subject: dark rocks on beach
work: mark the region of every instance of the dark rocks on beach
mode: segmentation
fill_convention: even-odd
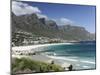
[[[54,61],[52,61],[51,64],[54,64]]]
[[[68,67],[69,71],[72,71],[73,69],[73,65],[71,65]]]

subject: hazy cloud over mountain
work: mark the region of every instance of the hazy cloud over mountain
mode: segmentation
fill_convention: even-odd
[[[46,15],[37,13],[38,18],[43,18],[48,19],[48,17]]]
[[[25,15],[30,14],[34,14],[32,13],[38,14],[36,15],[40,18],[47,18],[47,16],[42,14],[42,11],[37,7],[31,6],[26,3],[14,1],[12,1],[12,12],[17,16]]]
[[[70,24],[70,25],[74,23],[73,21],[67,18],[61,17],[63,18],[57,19],[52,19],[59,25],[66,25]]]
[[[39,8],[31,6],[25,3],[13,1],[12,4],[12,10],[14,13],[14,14],[18,16],[28,14],[37,13],[41,13],[41,10],[40,12]]]
[[[49,20],[51,19],[56,22],[57,25],[66,25],[70,24],[68,25],[81,26],[86,28],[84,29],[86,29],[90,32],[95,33],[95,7],[93,6],[83,6],[79,5],[81,6],[76,5],[72,5],[68,4],[67,6],[67,4],[65,5],[53,4],[52,2],[52,4],[35,2],[34,3],[23,1],[12,1],[12,12],[17,16],[25,15],[29,14],[27,15],[32,14],[36,14],[38,18],[46,18],[44,19]],[[59,10],[60,8],[60,12]]]
[[[16,1],[12,1],[12,12],[17,16],[25,15],[30,14],[31,14],[35,13],[38,17],[39,18],[43,18],[47,19],[49,18],[45,15],[41,13],[43,12],[37,7],[32,6],[26,3]],[[70,19],[62,17],[63,18],[57,19],[52,19],[59,25],[63,25],[72,24],[74,22],[70,20]]]

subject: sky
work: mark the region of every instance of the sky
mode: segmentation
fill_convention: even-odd
[[[43,17],[47,19],[51,19],[55,21],[58,25],[62,25],[71,24],[76,26],[80,26],[85,27],[85,29],[92,33],[95,33],[95,15],[96,11],[94,10],[96,10],[95,6],[91,6],[87,5],[88,6],[84,5],[80,5],[64,4],[48,3],[32,2],[27,2],[23,1],[21,2],[13,1],[12,4],[12,12],[15,12],[13,13],[17,15],[17,16],[29,14],[36,13],[39,18]]]

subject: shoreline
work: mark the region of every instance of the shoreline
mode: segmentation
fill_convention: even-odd
[[[38,54],[40,55],[30,55],[32,56],[26,55],[12,55],[12,58],[20,58],[18,59],[25,58],[29,58],[33,60],[34,61],[38,61],[46,63],[52,64],[53,61],[55,65],[58,65],[62,67],[63,69],[64,67],[67,72],[69,66],[70,68],[70,65],[73,65],[71,64],[66,61],[64,62],[65,61],[62,62],[60,58],[60,60],[58,59],[50,58],[49,56]]]
[[[74,43],[52,43],[50,44],[42,44],[34,45],[22,46],[18,46],[12,47],[12,50],[32,50],[33,48],[33,51],[36,47],[37,48],[48,46],[59,45],[69,45]]]
[[[68,70],[68,67],[73,64],[67,63],[67,61],[65,62],[61,62],[61,59],[55,59],[50,57],[46,55],[38,54],[30,56],[31,55],[18,55],[14,54],[16,55],[12,55],[12,57],[22,58],[23,57],[27,58],[28,57],[32,59],[33,60],[45,62],[49,63],[47,62],[51,63],[52,61],[56,62],[54,63],[60,66],[65,67],[66,67],[66,70]],[[33,52],[38,51],[43,51],[41,50],[37,50],[36,48],[46,47],[47,46],[60,45],[65,45],[74,44],[72,43],[54,43],[50,44],[42,44],[36,45],[22,46],[12,47],[13,52],[14,50],[17,51],[23,51],[21,52],[26,51],[31,51],[32,49]],[[60,62],[59,63],[59,61],[60,61]]]
[[[30,55],[32,56],[26,55],[12,55],[13,59],[15,57],[20,58],[24,58],[22,57],[33,59],[31,60],[38,61],[48,63],[52,63],[53,60],[55,64],[61,66],[62,67],[66,67],[66,70],[68,70],[68,67],[71,65],[73,65],[73,69],[77,69],[76,70],[81,69],[85,69],[89,68],[87,69],[94,68],[95,68],[95,63],[87,61],[80,61],[68,58],[64,59],[66,58],[61,57],[51,56],[39,54],[40,55],[35,54],[37,55]],[[92,65],[94,65],[94,67],[89,66]],[[86,64],[91,64],[89,65]],[[83,63],[83,64],[82,65],[82,63]]]
[[[95,64],[95,62],[84,60],[78,60],[73,58],[69,58],[58,56],[59,57],[55,56],[47,56],[53,59],[61,60],[74,62],[78,62],[91,64]]]
[[[65,63],[68,65],[66,66],[71,65],[75,66],[75,68],[81,66],[79,67],[84,67],[82,69],[90,67],[86,65],[81,65],[80,63],[90,64],[95,66],[95,62],[88,61],[84,60],[82,61],[74,59],[61,57],[51,56],[45,54],[41,55],[43,54],[35,54],[37,55],[32,55],[32,59],[34,60],[38,60],[37,59],[41,61],[46,60],[50,60],[49,59],[51,60],[49,61],[50,63],[52,59],[53,60],[58,63],[59,63],[60,66],[63,62],[63,65]],[[71,45],[75,43],[51,43],[53,44],[44,44],[34,45],[24,46],[12,47],[12,50],[18,50],[22,51],[27,50],[28,51],[32,50],[33,52],[38,51],[43,51],[40,49],[41,50],[35,48],[47,47],[46,46],[60,45],[70,45],[71,44]],[[29,57],[31,57],[30,55]],[[60,60],[60,64],[59,62]],[[27,55],[26,56],[27,58]],[[12,55],[12,57],[13,57],[13,56]],[[20,56],[19,55],[19,57],[20,57]],[[40,60],[40,58],[41,58],[41,59]],[[42,59],[43,59],[44,60],[42,60]],[[65,61],[63,61],[63,60],[64,60]],[[77,65],[79,66],[76,66]]]

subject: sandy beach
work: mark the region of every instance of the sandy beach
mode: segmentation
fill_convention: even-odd
[[[21,50],[19,51],[23,50],[21,51],[26,50],[36,50],[34,49],[42,47],[46,46],[44,47],[48,46],[57,45],[62,45],[60,44],[64,45],[69,44],[67,45],[72,44],[74,43],[54,43],[52,44],[45,44],[33,45],[24,46],[20,46],[12,47],[12,50]]]
[[[57,59],[50,58],[49,56],[43,55],[34,55],[30,56],[26,55],[28,56],[24,55],[12,55],[13,58],[24,58],[22,57],[27,58],[29,58],[33,60],[47,63],[52,63],[53,60],[54,62],[54,64],[58,65],[64,68],[65,68],[66,72],[68,69],[68,68],[71,64],[67,62],[62,62],[61,60]]]
[[[91,66],[95,67],[95,61],[90,60],[90,58],[86,59],[88,58],[81,59],[83,58],[77,56],[73,56],[67,57],[69,56],[64,57],[59,55],[60,54],[56,54],[56,52],[47,52],[49,51],[45,52],[42,50],[47,50],[43,48],[47,46],[60,45],[74,45],[74,43],[54,43],[52,44],[44,44],[36,45],[22,46],[12,47],[12,51],[23,52],[25,53],[24,57],[28,57],[32,59],[32,60],[41,61],[49,63],[53,61],[56,63],[54,64],[63,65],[64,65],[68,67],[70,64],[73,65],[74,70],[75,69],[84,69],[88,67],[89,68],[93,67]],[[24,56],[23,55],[17,54],[12,54],[12,57],[16,57],[20,58]],[[36,54],[31,55],[27,55],[30,53],[32,52]],[[65,55],[66,54],[67,56],[67,52],[63,53],[60,55]],[[58,51],[61,49],[56,49]],[[65,46],[64,49],[65,51],[67,48],[65,50]],[[48,54],[51,53],[51,55]],[[83,54],[82,52],[81,56]],[[51,50],[53,50],[52,48]],[[44,49],[41,49],[42,48]]]
[[[32,56],[26,55],[12,55],[12,57],[23,58],[21,57],[29,58],[36,61],[40,61],[48,63],[52,63],[50,62],[54,61],[54,63],[63,67],[69,67],[71,64],[66,62],[61,62],[61,60],[60,59],[56,59],[48,56],[49,55],[41,54],[37,54],[35,55],[30,55]],[[34,45],[24,46],[12,47],[12,51],[15,51],[13,50],[18,51],[16,50],[20,51],[18,50],[22,51],[26,51],[26,50],[30,51],[31,50],[35,52],[36,51],[38,50],[35,48],[38,48],[46,46],[59,45],[64,44],[62,45],[71,44],[73,43],[54,43],[52,44],[48,44]],[[67,68],[65,69],[68,70]],[[38,51],[40,51],[39,49]]]

